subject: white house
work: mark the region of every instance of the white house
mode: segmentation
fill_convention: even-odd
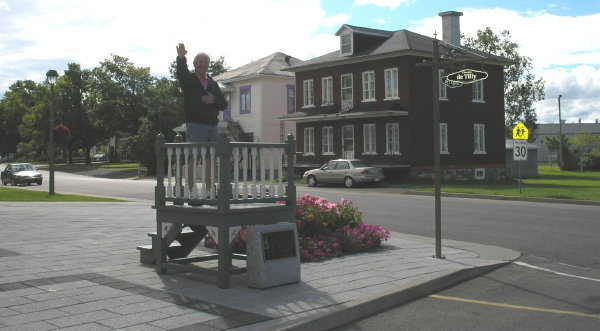
[[[295,113],[295,84],[294,73],[282,70],[301,63],[301,60],[279,52],[270,55],[214,77],[215,81],[219,83],[223,92],[229,103],[229,108],[224,111],[220,125],[222,131],[229,132],[233,140],[243,141],[280,142],[284,140],[288,133],[295,134],[295,123],[279,121],[280,117],[290,114]]]

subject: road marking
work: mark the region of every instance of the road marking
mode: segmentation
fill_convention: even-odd
[[[438,299],[470,303],[492,306],[505,308],[534,311],[550,313],[570,315],[580,316],[581,317],[596,318],[600,319],[600,315],[596,314],[589,314],[570,311],[551,309],[542,308],[526,306],[507,304],[490,302],[486,301],[477,300],[446,296],[436,295],[430,295],[429,297]]]
[[[600,282],[600,279],[598,279],[587,277],[574,275],[555,271],[550,269],[539,267],[522,262],[513,262],[514,264],[539,270],[540,270],[556,274],[557,275],[565,276],[570,277],[576,278],[584,280],[588,280],[598,282]]]

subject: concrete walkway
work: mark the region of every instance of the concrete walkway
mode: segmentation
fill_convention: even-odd
[[[230,289],[217,289],[216,279],[205,276],[173,273],[158,275],[151,266],[140,264],[136,246],[150,243],[147,233],[155,230],[155,214],[148,203],[135,202],[121,203],[22,203],[0,202],[0,330],[70,330],[200,330],[329,329],[398,304],[410,301],[487,272],[517,258],[520,253],[503,248],[444,240],[443,253],[447,259],[431,258],[434,251],[433,239],[396,233],[378,252],[355,254],[318,263],[302,263],[302,279],[300,283],[263,290],[252,289],[245,286],[245,275],[233,276]]]

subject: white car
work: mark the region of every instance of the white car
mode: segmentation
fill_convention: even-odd
[[[320,168],[307,171],[303,174],[303,179],[312,187],[316,186],[322,183],[335,183],[343,184],[349,188],[357,184],[370,183],[376,183],[381,182],[384,178],[382,169],[378,167],[373,167],[361,160],[355,159],[336,159],[328,162]]]

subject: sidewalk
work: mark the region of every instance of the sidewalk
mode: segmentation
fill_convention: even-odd
[[[433,239],[395,233],[380,251],[351,255],[322,262],[302,264],[302,279],[300,283],[263,290],[249,289],[245,284],[245,275],[232,276],[230,289],[217,289],[216,279],[199,275],[175,274],[158,275],[151,266],[140,264],[136,246],[150,242],[147,232],[155,231],[154,212],[148,203],[0,203],[0,330],[51,330],[55,329],[100,330],[201,330],[328,329],[392,306],[415,299],[494,269],[518,257],[519,253],[503,248],[444,240],[443,253],[447,259],[431,258],[434,251]]]

